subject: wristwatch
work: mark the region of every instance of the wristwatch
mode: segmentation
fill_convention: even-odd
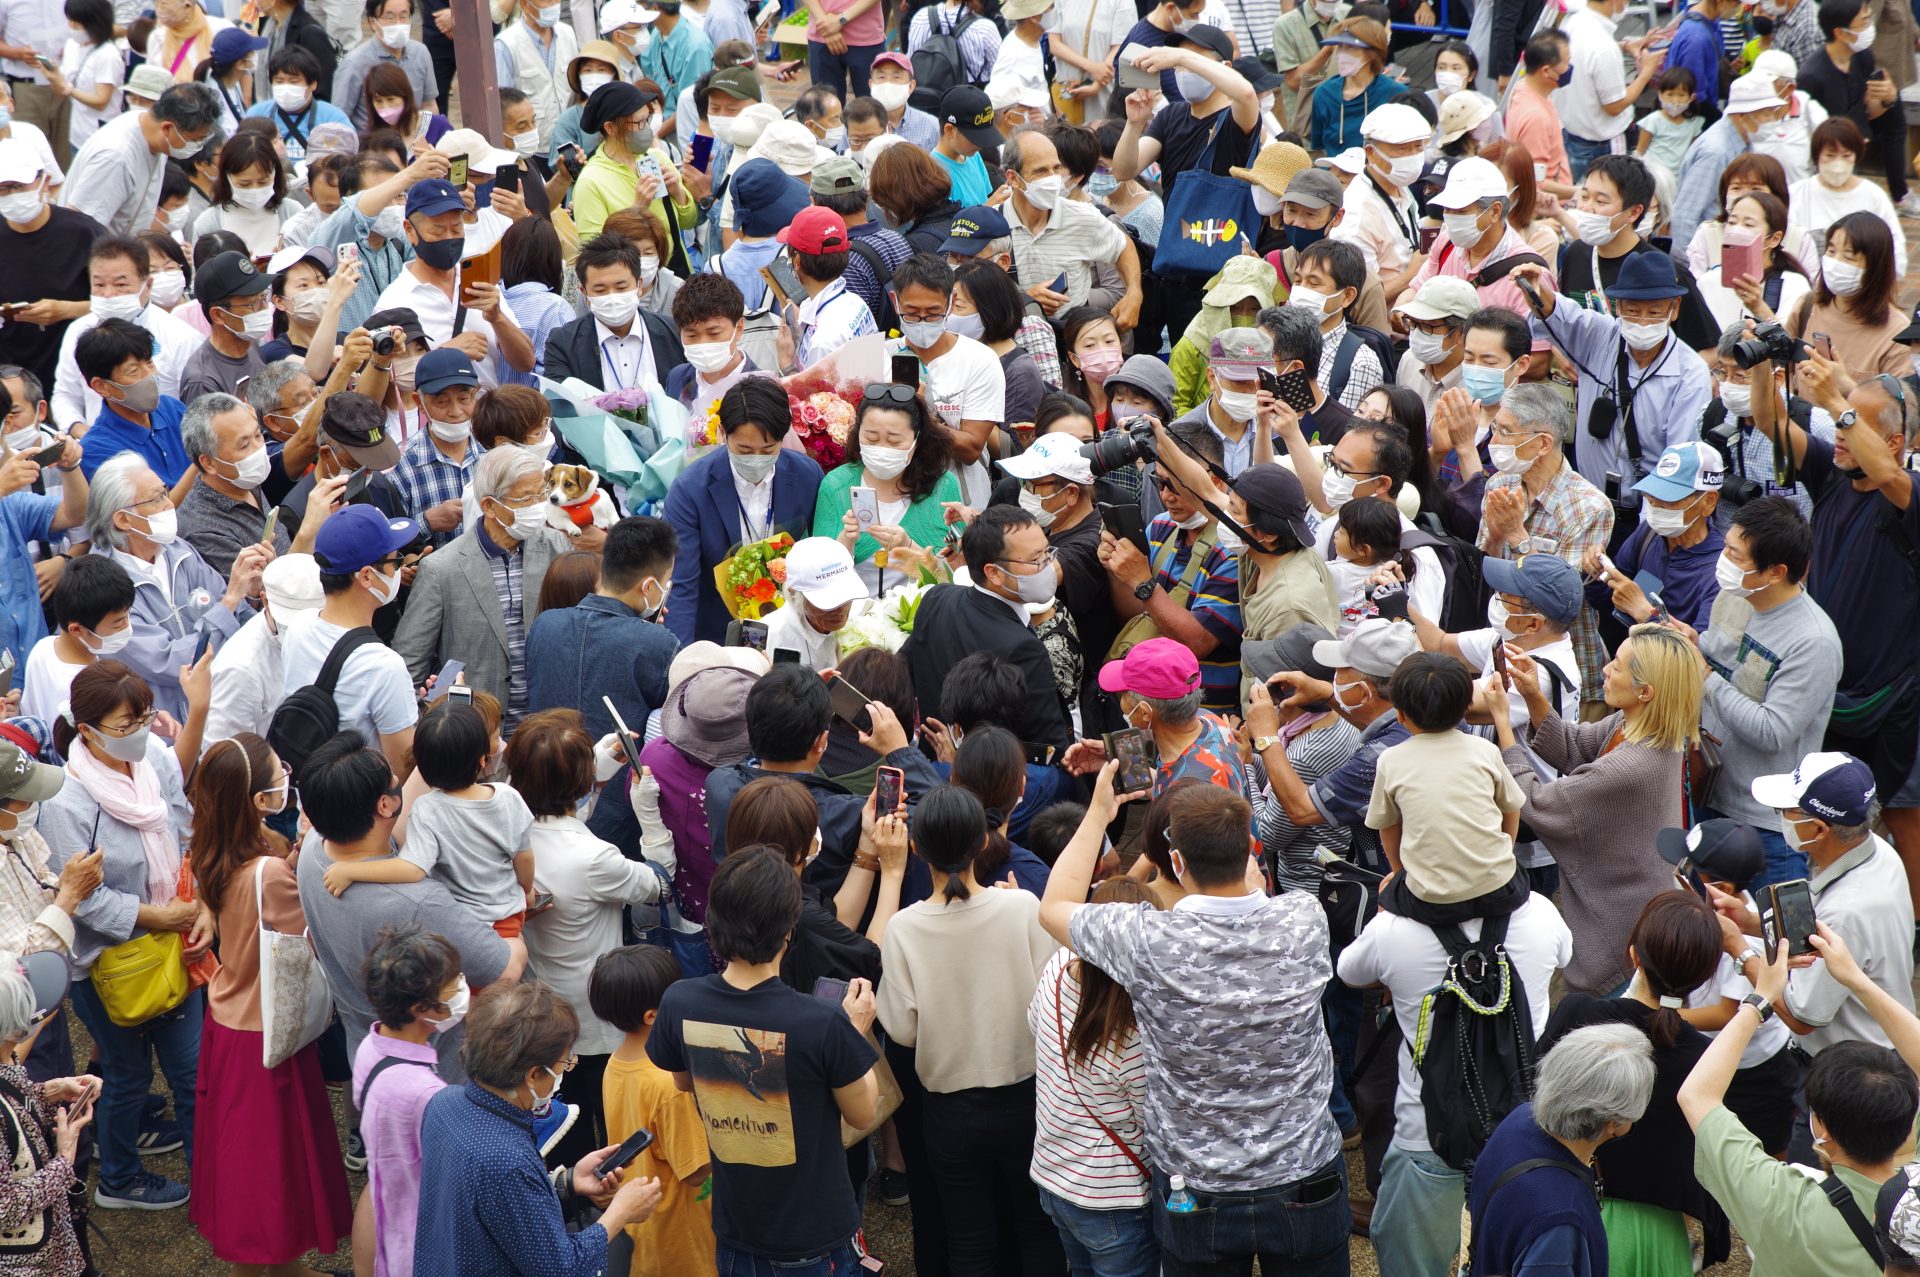
[[[1154,592],[1155,586],[1154,582],[1150,579],[1136,586],[1133,591],[1135,597],[1142,602],[1149,600]]]
[[[1857,413],[1850,408],[1835,418],[1835,425],[1837,429],[1846,429],[1858,423]]]
[[[1774,1010],[1769,999],[1757,992],[1752,992],[1745,996],[1741,1001],[1743,1005],[1752,1006],[1756,1011],[1758,1018],[1758,1022],[1763,1024],[1774,1016]]]
[[[1281,738],[1277,735],[1268,735],[1255,738],[1252,743],[1256,753],[1264,754],[1264,752],[1280,742]]]

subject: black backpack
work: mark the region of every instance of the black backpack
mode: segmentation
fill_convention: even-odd
[[[901,331],[897,311],[893,302],[891,279],[892,273],[887,267],[884,257],[876,246],[858,237],[850,237],[848,243],[849,250],[867,263],[881,287],[881,312],[873,315],[879,333],[885,335]]]
[[[942,5],[936,4],[929,7],[929,36],[911,56],[912,70],[916,86],[914,98],[934,102],[949,89],[966,85],[978,86],[979,82],[969,75],[959,36],[981,17],[969,11],[950,27],[945,25]]]
[[[1485,628],[1487,596],[1484,589],[1481,565],[1484,554],[1478,547],[1439,528],[1437,518],[1423,515],[1422,527],[1402,533],[1401,546],[1406,553],[1424,546],[1432,549],[1439,560],[1445,582],[1442,616],[1431,619],[1450,634]]]
[[[1362,347],[1372,350],[1379,360],[1384,381],[1392,382],[1397,365],[1397,358],[1391,337],[1374,329],[1350,324],[1342,335],[1328,384],[1324,389],[1329,398],[1337,400],[1349,381],[1353,362]]]
[[[1509,1112],[1532,1096],[1536,1042],[1526,990],[1504,947],[1510,914],[1485,919],[1479,940],[1470,942],[1456,925],[1430,928],[1447,950],[1450,965],[1441,983],[1422,998],[1411,1055],[1422,1080],[1422,1101],[1432,1150],[1452,1168],[1468,1174],[1494,1129]]]
[[[288,694],[273,714],[267,735],[268,743],[290,768],[296,784],[310,753],[340,732],[339,711],[333,692],[348,656],[361,647],[381,641],[372,627],[359,627],[345,633],[334,645],[313,682]]]

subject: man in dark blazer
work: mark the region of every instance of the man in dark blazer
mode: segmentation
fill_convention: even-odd
[[[938,585],[922,596],[912,632],[900,652],[908,663],[922,717],[943,718],[940,696],[947,673],[963,658],[975,652],[990,652],[1016,665],[1025,677],[1028,693],[1024,720],[1016,727],[1022,742],[1064,749],[1073,742],[1071,722],[1044,645],[1035,634],[1025,605],[1051,600],[1058,588],[1059,568],[1043,528],[1018,506],[998,505],[983,510],[968,527],[961,544],[972,586]]]
[[[651,356],[652,380],[665,387],[671,371],[686,362],[678,332],[669,319],[639,309],[640,253],[630,242],[616,235],[602,234],[582,245],[575,266],[590,313],[557,328],[549,335],[544,353],[543,376],[557,382],[574,376],[603,391],[635,388],[645,380],[645,360]]]
[[[684,471],[668,490],[663,516],[676,533],[678,545],[666,624],[683,646],[697,640],[723,641],[730,617],[714,581],[714,569],[738,547],[786,531],[797,539],[809,535],[822,471],[808,455],[781,445],[792,424],[786,391],[771,378],[752,377],[730,388],[719,402],[719,422],[724,444]]]

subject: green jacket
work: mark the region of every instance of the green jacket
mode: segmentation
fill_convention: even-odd
[[[931,496],[911,501],[900,525],[917,545],[926,548],[940,547],[947,533],[942,502],[959,502],[961,493],[956,476],[950,471],[943,475]],[[824,475],[818,490],[812,535],[838,539],[843,519],[851,504],[850,490],[860,484],[862,471],[859,465],[849,462]],[[852,553],[856,563],[869,561],[881,547],[878,541],[863,531],[856,542]]]

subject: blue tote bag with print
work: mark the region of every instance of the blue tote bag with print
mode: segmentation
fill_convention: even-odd
[[[1222,111],[1207,144],[1192,168],[1179,174],[1165,211],[1162,233],[1154,255],[1154,272],[1209,277],[1218,272],[1230,258],[1242,252],[1242,236],[1250,242],[1258,238],[1263,219],[1254,206],[1251,183],[1212,171],[1220,134],[1231,117],[1231,107]],[[1260,147],[1257,134],[1244,164],[1251,167]]]

